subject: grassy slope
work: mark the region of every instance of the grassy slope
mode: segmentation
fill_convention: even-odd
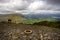
[[[23,24],[32,24],[37,23],[43,21],[53,22],[57,20],[53,18],[47,18],[45,19],[28,19],[24,21],[23,20]]]

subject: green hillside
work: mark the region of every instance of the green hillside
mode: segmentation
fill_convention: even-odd
[[[28,19],[24,21],[23,20],[23,24],[32,24],[37,23],[43,21],[54,22],[57,20],[53,18],[46,18],[44,19]]]

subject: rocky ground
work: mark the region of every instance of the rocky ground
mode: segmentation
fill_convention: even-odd
[[[35,25],[31,25],[19,24],[6,23],[0,23],[0,40],[60,40],[60,29],[48,27],[46,26]]]

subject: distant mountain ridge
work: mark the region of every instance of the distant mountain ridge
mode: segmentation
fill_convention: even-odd
[[[29,19],[30,18],[35,19],[46,18],[53,18],[58,20],[59,22],[60,20],[60,13],[52,14],[47,13],[45,14],[36,13],[34,14],[35,13],[31,13],[23,16],[25,16],[25,17]]]

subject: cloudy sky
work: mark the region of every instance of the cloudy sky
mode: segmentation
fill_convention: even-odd
[[[45,10],[54,11],[60,11],[60,0],[0,0],[0,11],[4,12],[7,11],[22,12],[26,12],[26,9],[28,13],[30,11],[34,11],[41,10],[39,11],[43,10],[47,11]]]

